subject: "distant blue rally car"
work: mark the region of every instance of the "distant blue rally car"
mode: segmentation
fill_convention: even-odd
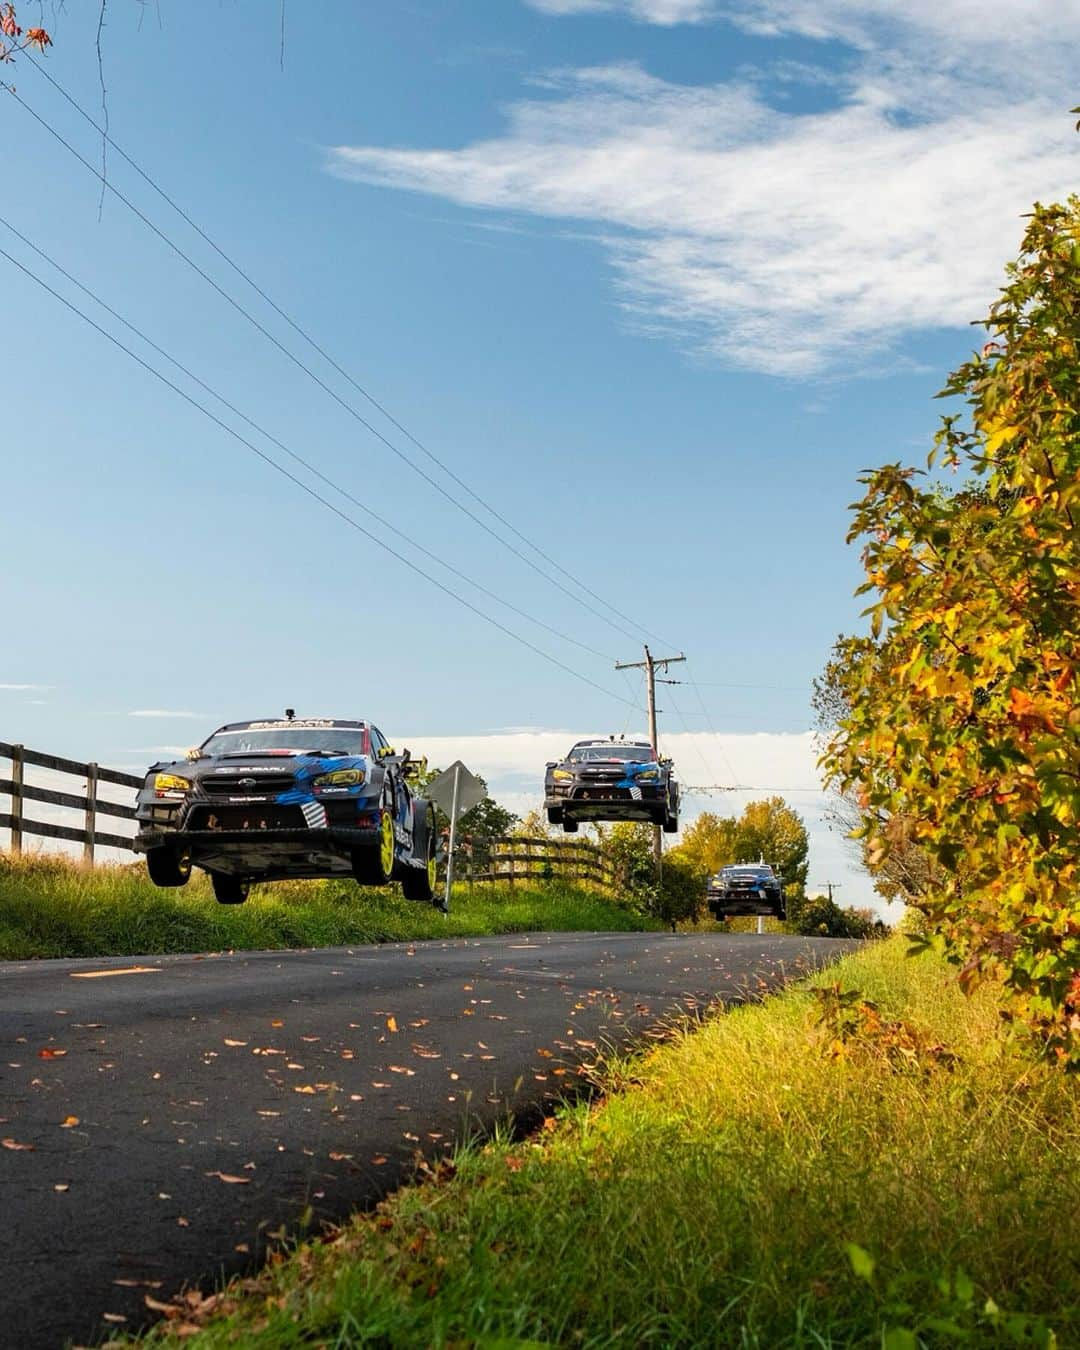
[[[284,719],[231,723],[220,728],[182,761],[153,764],[137,797],[135,849],[146,854],[149,878],[161,887],[183,886],[195,865],[209,872],[217,900],[230,905],[244,902],[251,883],[291,878],[352,877],[362,885],[384,885],[398,879],[407,898],[431,902],[435,897],[437,830],[433,804],[415,795],[411,784],[424,765],[393,749],[376,727],[367,722],[335,719],[299,719],[288,709]]]
[[[659,758],[649,741],[608,738],[577,741],[563,761],[548,763],[545,778],[545,806],[550,824],[562,824],[564,832],[576,832],[581,821],[643,820],[661,825],[665,832],[674,833],[678,828],[679,790],[671,759]]]

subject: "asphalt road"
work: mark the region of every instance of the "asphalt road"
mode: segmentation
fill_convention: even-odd
[[[0,1345],[25,1350],[91,1341],[150,1320],[144,1303],[252,1266],[275,1236],[371,1205],[411,1172],[418,1148],[431,1155],[450,1148],[462,1132],[512,1116],[522,1120],[582,1081],[576,1070],[606,1044],[641,1037],[671,1013],[746,998],[834,957],[853,944],[787,937],[642,934],[547,934],[360,948],[0,964]]]

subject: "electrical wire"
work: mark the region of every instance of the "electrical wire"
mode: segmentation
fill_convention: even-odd
[[[148,346],[247,425],[269,441],[322,482],[393,534],[400,536],[403,532],[260,425],[155,342],[20,231],[0,214],[0,223],[57,272]],[[489,598],[531,623],[605,661],[611,658],[504,599],[410,537],[410,546]]]
[[[624,698],[561,661],[505,625],[447,586],[369,530],[249,440],[149,363],[0,246],[0,255],[142,368],[265,463],[349,525],[431,584],[497,629],[551,664],[616,701],[625,702]]]
[[[237,263],[213,239],[110,135],[63,87],[39,62],[29,57],[31,64],[120,156],[304,341],[433,463],[495,519],[576,586],[641,633],[656,638],[648,629],[609,603],[527,537],[409,431],[343,367]],[[4,85],[29,114],[107,188],[204,279],[226,301],[253,324],[259,332],[432,487],[533,570],[603,622],[636,641],[637,637],[570,591],[509,542],[448,491],[372,425],[264,327],[93,166],[9,85]]]

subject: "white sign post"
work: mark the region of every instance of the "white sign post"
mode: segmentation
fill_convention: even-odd
[[[461,761],[455,761],[449,768],[437,776],[426,788],[426,795],[449,816],[450,824],[445,896],[441,907],[444,913],[448,912],[453,881],[456,826],[459,816],[484,800],[487,794],[486,786],[483,781],[471,773]]]

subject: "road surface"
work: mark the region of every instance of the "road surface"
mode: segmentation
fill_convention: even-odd
[[[181,1288],[251,1267],[278,1236],[370,1206],[409,1174],[417,1151],[449,1150],[465,1130],[532,1115],[582,1080],[576,1069],[609,1043],[627,1043],[677,1012],[743,999],[837,956],[854,944],[791,937],[580,933],[514,936],[356,948],[0,964],[0,1236],[4,1301],[0,1346],[31,1350],[96,1339],[149,1321],[145,1296],[164,1301]]]

